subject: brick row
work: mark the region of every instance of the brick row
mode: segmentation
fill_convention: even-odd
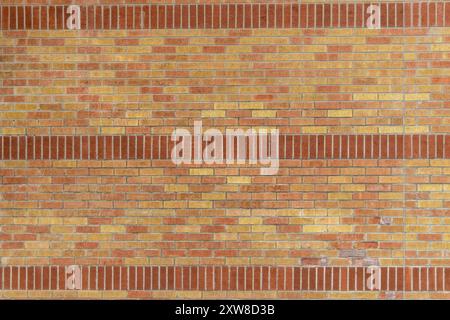
[[[211,290],[232,291],[371,291],[375,290],[386,291],[419,291],[437,292],[450,291],[450,267],[380,267],[377,272],[367,267],[338,267],[326,266],[311,267],[289,266],[73,266],[69,267],[65,266],[2,266],[0,270],[0,290],[124,290],[128,291],[143,290],[190,290],[207,291]],[[378,276],[381,281],[370,281],[371,275],[373,280]]]
[[[280,135],[279,140],[280,159],[437,159],[448,158],[450,155],[450,137],[447,135]]]
[[[145,160],[166,160],[171,158],[171,153],[175,143],[170,136],[162,135],[145,136],[141,135],[122,136],[0,136],[0,160]],[[450,135],[434,134],[432,135],[279,135],[279,158],[289,160],[310,159],[450,159]],[[250,142],[248,137],[243,137],[247,146],[245,159],[249,159],[249,148]],[[223,149],[224,158],[227,158],[227,138],[224,136]],[[238,138],[234,139],[234,160],[237,156]],[[202,149],[207,145],[203,141]],[[258,146],[260,140],[255,140]],[[194,145],[192,152],[194,155]]]
[[[370,3],[335,3],[312,3],[308,4],[290,3],[258,4],[171,4],[137,5],[102,5],[80,6],[81,29],[98,30],[131,29],[218,29],[279,28],[362,28],[366,26],[366,21],[370,14],[366,12]],[[378,3],[381,11],[381,27],[387,28],[406,27],[439,27],[450,26],[450,2],[444,1],[428,1],[426,2],[400,2]],[[61,5],[39,6],[24,5],[20,6],[1,6],[0,25],[2,30],[44,30],[67,29],[66,20],[70,15],[67,11],[68,6]]]

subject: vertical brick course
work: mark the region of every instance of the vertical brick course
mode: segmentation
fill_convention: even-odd
[[[348,28],[363,28],[369,15],[367,11],[369,4],[365,3],[348,2],[339,4],[335,3],[319,3],[302,4],[292,3],[283,4],[279,3],[272,4],[260,3],[226,3],[221,5],[208,3],[194,4],[109,4],[87,5],[81,6],[82,17],[81,24],[81,30],[142,29],[202,29],[233,28],[242,29],[269,28],[327,28],[331,27]],[[421,27],[444,27],[449,25],[449,15],[448,2],[439,2],[422,1],[413,3],[395,2],[389,2],[373,3],[380,5],[381,13],[381,27],[386,28]],[[45,6],[34,4],[2,6],[2,30],[63,30],[68,28],[64,22],[70,15],[67,11],[68,5],[53,5]]]

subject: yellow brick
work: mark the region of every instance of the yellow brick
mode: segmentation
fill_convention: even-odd
[[[77,162],[76,161],[62,160],[60,161],[54,161],[53,164],[54,167],[75,167],[77,166]]]
[[[448,159],[444,160],[430,160],[430,165],[434,167],[446,167],[450,166],[450,160],[446,160]]]
[[[247,184],[251,183],[251,177],[247,177],[241,176],[243,177],[237,176],[230,176],[228,177],[227,178],[227,183],[242,184]]]
[[[303,127],[302,131],[306,134],[318,134],[325,133],[327,132],[327,128],[325,127],[312,126],[310,127]]]
[[[449,52],[450,50],[450,44],[435,44],[431,46],[431,51],[442,51]]]
[[[189,201],[189,208],[212,208],[212,202],[210,201]]]
[[[403,194],[401,193],[395,193],[392,192],[388,193],[381,193],[379,194],[379,198],[384,200],[388,200],[403,199]]]
[[[214,109],[237,109],[238,107],[238,103],[232,102],[216,102],[218,103],[214,103]]]
[[[186,205],[185,201],[164,201],[164,208],[184,208]]]
[[[374,134],[379,133],[378,128],[375,126],[371,126],[373,127],[353,127],[355,132],[355,133],[362,134]]]
[[[426,126],[406,126],[404,129],[405,133],[427,133],[429,132],[429,128]]]
[[[212,175],[214,174],[214,170],[212,169],[207,169],[195,168],[191,168],[189,171],[190,175]]]
[[[338,199],[343,200],[348,199],[346,200],[351,200],[352,198],[352,193],[329,193],[328,195],[328,199],[332,199],[336,200]]]
[[[352,117],[352,110],[329,110],[328,113],[328,117]]]
[[[18,218],[13,218],[13,220],[11,221],[1,221],[2,224],[11,223],[20,225],[21,224],[37,224],[38,219],[34,218],[30,218],[16,217]]]
[[[381,126],[377,128],[379,129],[379,133],[383,133],[387,134],[389,133],[393,134],[396,133],[398,134],[403,133],[404,128],[400,126]]]
[[[405,94],[405,100],[412,101],[418,100],[416,101],[424,100],[430,100],[430,94],[420,93],[422,94]]]
[[[205,110],[203,111],[202,112],[202,117],[210,117],[214,118],[221,117],[225,117],[225,111],[221,110]]]
[[[61,218],[48,218],[43,217],[39,218],[39,224],[61,224],[63,223],[63,219]]]
[[[349,225],[336,225],[332,226],[328,226],[327,231],[328,232],[337,233],[341,233],[341,232],[345,233],[349,233],[353,232],[353,227]]]
[[[116,225],[102,225],[100,229],[103,234],[103,232],[108,233],[122,233],[126,230],[124,226]]]
[[[236,233],[246,233],[251,231],[251,227],[247,225],[230,225],[226,227],[226,229],[227,233],[231,233],[229,234]]]
[[[202,194],[202,199],[205,200],[222,200],[226,199],[226,194],[224,193],[206,193]]]
[[[149,111],[127,111],[126,113],[126,117],[129,118],[150,118],[151,116],[151,112]]]
[[[251,227],[251,232],[257,232],[268,233],[272,233],[276,232],[276,226],[272,226],[268,225],[267,226],[263,225],[255,225]]]
[[[247,217],[245,218],[239,218],[239,224],[256,224],[262,224],[262,219],[260,218],[255,217],[253,218]]]
[[[177,225],[179,226],[175,226],[174,231],[178,233],[196,233],[200,232],[200,226],[184,225]]]
[[[239,105],[239,109],[262,109],[264,108],[264,104],[260,102],[240,102]]]
[[[275,118],[276,116],[276,111],[274,110],[259,110],[257,111],[253,111],[252,113],[252,117],[264,117]]]
[[[0,113],[0,118],[5,119],[21,119],[27,117],[27,113],[21,112],[8,112],[4,113]]]
[[[101,128],[102,134],[107,135],[120,135],[125,134],[125,129],[120,127],[103,127]]]
[[[442,186],[444,185],[434,184],[429,184],[427,185],[417,185],[418,191],[442,191]],[[450,185],[448,186],[449,188],[450,186]]]
[[[418,207],[423,208],[439,208],[443,207],[443,202],[438,200],[433,200],[435,201],[429,200],[420,200],[422,201],[418,201]]]
[[[378,99],[377,94],[360,93],[356,93],[354,94],[353,95],[353,100],[376,100]]]
[[[26,133],[26,130],[23,128],[2,128],[1,130],[0,128],[1,133],[7,135],[22,135]]]
[[[237,235],[236,234],[222,233],[215,233],[214,236],[214,240],[219,241],[224,241],[235,240],[237,239]]]
[[[328,177],[328,183],[340,183],[338,184],[345,183],[351,183],[352,181],[352,177],[348,176],[332,176]]]
[[[399,101],[403,100],[403,94],[391,93],[381,93],[383,94],[379,94],[379,100],[388,100]]]
[[[86,236],[86,240],[91,241],[107,241],[111,240],[113,236],[110,234],[90,234]]]
[[[404,54],[404,59],[407,60],[417,60],[417,54],[415,53],[404,53],[403,56]]]
[[[380,183],[394,183],[401,184],[404,178],[399,176],[382,176],[378,179],[380,179]]]
[[[359,185],[353,184],[355,185],[345,185],[341,186],[341,191],[346,192],[362,192],[366,190],[365,185]]]
[[[111,87],[89,87],[88,90],[89,93],[94,94],[113,94],[113,88]]]
[[[180,184],[178,185],[166,185],[165,187],[165,191],[168,192],[187,192],[188,190],[188,185],[184,185]]]

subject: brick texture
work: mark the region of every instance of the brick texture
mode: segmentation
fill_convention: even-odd
[[[379,1],[380,29],[366,28],[368,1],[303,1],[299,2],[239,1],[88,1],[81,2],[81,30],[68,30],[65,21],[72,1],[1,0],[0,13],[0,298],[363,298],[409,298],[450,299],[450,177],[450,93],[450,1]],[[203,129],[279,129],[279,171],[273,175],[260,175],[261,164],[175,164],[171,159],[173,130],[182,128],[192,131],[195,121],[202,121]],[[68,266],[79,267],[80,288],[67,288]],[[371,266],[380,266],[381,288],[368,288]]]

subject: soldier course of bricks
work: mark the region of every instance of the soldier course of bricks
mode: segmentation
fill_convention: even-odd
[[[0,298],[201,299],[450,299],[450,1],[354,1],[144,0],[136,1],[0,0]],[[251,131],[268,133],[267,139],[247,135]],[[237,133],[234,138],[224,134],[231,129]],[[192,133],[189,139],[174,132]],[[261,160],[251,162],[252,151]],[[182,154],[186,162],[173,160]]]

